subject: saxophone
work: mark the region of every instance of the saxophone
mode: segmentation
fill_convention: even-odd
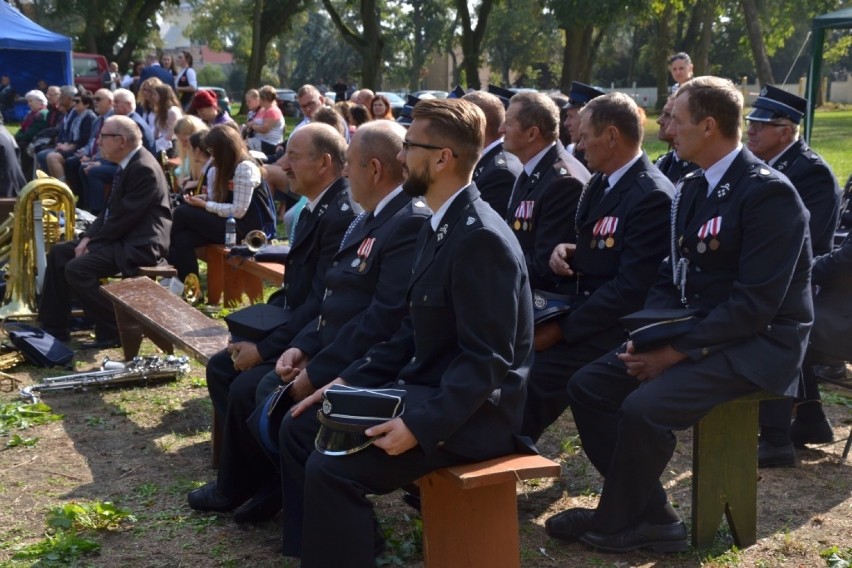
[[[47,252],[57,241],[73,239],[76,219],[76,207],[74,195],[64,183],[38,172],[38,178],[28,183],[19,193],[12,216],[0,226],[0,240],[4,235],[11,238],[8,249],[8,263],[5,277],[7,281],[6,293],[0,312],[0,319],[10,318],[31,318],[37,315],[36,299],[45,270]],[[0,257],[4,254],[4,247],[0,247]]]
[[[33,403],[40,401],[40,393],[54,391],[84,391],[91,387],[103,388],[157,383],[175,379],[189,371],[188,357],[170,355],[164,359],[158,356],[135,357],[128,363],[114,362],[105,356],[100,370],[72,374],[43,379],[41,383],[25,387],[20,390],[20,397]]]

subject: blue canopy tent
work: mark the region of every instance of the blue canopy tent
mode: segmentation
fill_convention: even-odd
[[[39,80],[43,79],[50,85],[65,85],[73,83],[72,64],[72,43],[70,38],[49,31],[30,20],[5,1],[0,1],[0,75],[8,75],[16,92],[22,97],[29,90],[35,89]]]
[[[806,95],[808,102],[808,109],[804,135],[809,142],[813,127],[814,111],[821,83],[821,71],[826,29],[845,29],[852,28],[852,8],[846,8],[840,10],[815,17],[812,24],[812,51],[811,62],[807,80]]]

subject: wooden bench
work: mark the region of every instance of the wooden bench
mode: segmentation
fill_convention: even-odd
[[[723,515],[727,519],[735,544],[742,549],[753,544],[757,541],[757,479],[758,410],[760,401],[777,397],[765,392],[759,392],[718,405],[693,428],[692,525],[692,546],[698,550],[706,549],[712,546]]]
[[[520,568],[520,536],[518,522],[516,483],[521,480],[560,476],[560,465],[542,456],[534,455],[512,455],[478,463],[456,466],[435,471],[419,480],[423,525],[423,547],[426,566],[434,568],[454,567]]]
[[[207,316],[147,277],[134,277],[107,284],[100,287],[113,303],[125,360],[130,360],[138,354],[143,336],[147,337],[165,352],[171,354],[176,346],[189,353],[197,360],[206,365],[212,355],[226,347],[229,334],[223,323]]]
[[[278,263],[258,262],[252,258],[228,257],[229,249],[223,245],[207,245],[198,257],[206,259],[207,265],[207,295],[209,304],[218,304],[224,299],[225,306],[230,306],[240,303],[243,293],[247,295],[250,301],[254,303],[262,299],[264,279],[279,287],[283,283],[284,265]]]
[[[125,360],[129,361],[138,354],[143,336],[147,337],[166,353],[172,354],[176,346],[190,354],[198,361],[206,366],[213,355],[226,348],[229,338],[229,332],[223,323],[208,317],[147,276],[126,279],[101,286],[102,290],[113,303]],[[211,437],[213,467],[217,466],[221,441],[217,435],[217,419],[214,411]]]

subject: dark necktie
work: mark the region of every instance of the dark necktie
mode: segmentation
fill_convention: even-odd
[[[298,216],[296,224],[293,230],[293,242],[296,242],[304,231],[307,224],[307,220],[309,215],[310,215],[310,211],[306,204],[301,210]]]
[[[686,224],[689,224],[707,201],[709,184],[703,175],[694,182],[694,191],[696,192],[686,220]]]

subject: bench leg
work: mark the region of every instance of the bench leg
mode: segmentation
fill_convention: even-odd
[[[242,279],[243,289],[252,304],[262,301],[263,297],[263,281],[260,277],[241,271],[240,272]]]
[[[515,480],[469,489],[462,489],[457,482],[448,480],[439,473],[434,473],[420,480],[423,527],[423,544],[426,568],[452,567],[457,568],[470,568],[486,566],[490,568],[520,568],[520,540],[518,524],[516,485]]]
[[[757,472],[758,400],[727,403],[716,407],[694,427],[692,499],[692,546],[699,550],[711,547],[723,513],[727,519],[735,544],[741,548],[755,544],[757,535]]]
[[[117,302],[113,304],[114,310],[125,361],[129,361],[138,355],[142,339],[142,330],[140,324]]]

